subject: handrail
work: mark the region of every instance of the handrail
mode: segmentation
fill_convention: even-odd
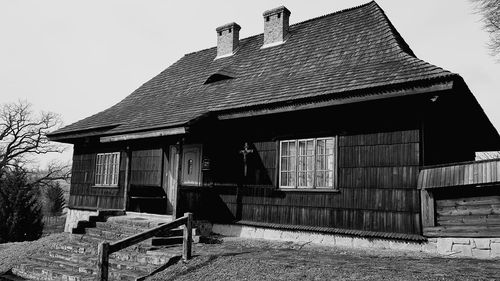
[[[191,259],[192,239],[192,213],[185,213],[183,217],[177,219],[169,223],[161,225],[138,234],[111,243],[107,242],[101,242],[98,246],[98,261],[97,265],[98,269],[97,281],[107,281],[108,279],[109,255],[113,253],[153,237],[162,232],[176,228],[182,225],[185,225],[183,232],[183,251],[182,256],[185,261]]]

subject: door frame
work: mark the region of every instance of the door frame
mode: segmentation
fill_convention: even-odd
[[[167,210],[167,214],[171,214],[175,217],[176,213],[177,203],[178,185],[179,165],[179,147],[176,145],[167,145],[166,149],[168,153],[165,153],[165,161],[163,173],[164,179],[163,184],[163,188],[167,196],[168,205],[166,206]]]

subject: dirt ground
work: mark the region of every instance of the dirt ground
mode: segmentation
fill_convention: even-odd
[[[57,244],[63,243],[69,239],[69,236],[65,233],[59,233],[47,236],[35,241],[29,242],[24,242],[10,243],[0,244],[0,274],[4,273],[11,269],[13,266],[18,264],[26,258],[36,253],[47,252]]]
[[[199,244],[195,247],[195,257],[187,263],[180,261],[147,280],[153,281],[166,280],[294,280],[468,280],[500,280],[500,260],[479,260],[460,258],[446,258],[420,253],[414,253],[386,250],[366,250],[346,248],[312,246],[281,242],[272,242],[260,240],[250,240],[230,238],[226,238],[222,244],[207,245]]]
[[[194,258],[187,262],[178,261],[147,280],[151,281],[168,280],[285,280],[421,280],[500,280],[500,259],[492,260],[480,260],[460,258],[445,258],[421,253],[386,250],[374,250],[315,246],[308,244],[299,244],[287,242],[277,242],[236,238],[224,238],[213,244],[204,244],[200,243],[194,245]],[[65,233],[49,235],[37,241],[31,242],[0,244],[0,273],[5,272],[13,266],[32,254],[47,251],[56,244],[63,243],[70,237]],[[181,248],[172,249],[180,253]]]

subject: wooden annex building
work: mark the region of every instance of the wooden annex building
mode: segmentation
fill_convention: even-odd
[[[216,28],[217,46],[187,54],[112,107],[54,132],[50,136],[51,140],[74,144],[74,149],[69,208],[75,212],[102,210],[120,210],[177,215],[191,210],[197,220],[207,220],[213,223],[247,225],[278,229],[313,231],[365,237],[378,237],[419,241],[446,231],[439,223],[457,218],[435,216],[435,210],[453,203],[453,198],[487,197],[496,214],[497,227],[500,196],[498,185],[489,184],[487,191],[475,195],[475,182],[455,182],[461,196],[441,188],[452,183],[428,180],[434,168],[474,159],[475,151],[500,150],[500,136],[460,76],[419,59],[400,35],[376,2],[371,3],[289,25],[290,11],[283,6],[263,13],[264,30],[262,34],[239,39],[239,24],[232,23]],[[496,229],[491,235],[500,236],[500,229]],[[500,171],[496,178],[490,182],[500,182]]]

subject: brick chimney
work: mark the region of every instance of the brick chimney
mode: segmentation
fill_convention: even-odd
[[[233,22],[219,27],[216,29],[217,33],[217,55],[216,59],[218,58],[230,56],[234,54],[238,48],[239,44],[239,32],[241,28],[237,23]]]
[[[264,40],[262,48],[270,47],[281,44],[285,42],[288,36],[289,30],[289,18],[291,13],[284,5],[279,7],[263,12],[264,22]]]

